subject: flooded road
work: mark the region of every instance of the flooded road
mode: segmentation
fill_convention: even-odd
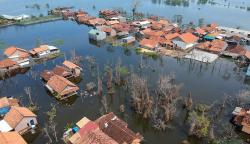
[[[34,47],[39,43],[53,44],[57,41],[61,42],[58,46],[65,55],[49,61],[33,66],[26,74],[19,74],[9,79],[0,81],[0,96],[12,96],[21,99],[22,105],[27,105],[29,100],[24,90],[25,87],[31,87],[32,100],[39,106],[38,119],[41,128],[44,127],[47,120],[46,112],[50,109],[50,104],[55,104],[57,109],[56,122],[57,122],[58,136],[61,137],[64,131],[64,128],[67,123],[76,122],[84,116],[94,120],[100,116],[102,105],[98,96],[76,97],[66,103],[59,102],[53,97],[48,94],[39,76],[42,71],[46,69],[51,69],[55,66],[61,64],[65,58],[69,59],[73,50],[79,55],[84,57],[91,56],[95,58],[96,63],[100,69],[100,73],[104,73],[105,66],[110,65],[115,65],[120,58],[122,65],[147,78],[150,89],[155,89],[158,77],[162,75],[175,74],[177,84],[183,84],[181,94],[184,98],[191,90],[194,103],[203,103],[210,104],[214,101],[222,100],[226,94],[234,96],[241,90],[249,87],[245,79],[245,70],[237,68],[233,61],[221,58],[211,64],[205,64],[185,59],[179,60],[164,56],[158,59],[144,58],[140,55],[137,55],[132,47],[128,53],[121,47],[114,47],[108,44],[101,44],[99,47],[90,43],[88,37],[89,26],[79,25],[71,21],[57,21],[52,22],[21,27],[19,26],[11,26],[0,29],[0,40],[4,42],[6,46],[14,45],[26,49],[30,49]],[[250,12],[246,10],[209,5],[198,5],[191,2],[188,7],[180,6],[170,6],[154,0],[144,0],[138,11],[164,16],[170,19],[177,14],[182,14],[185,21],[198,21],[199,18],[204,17],[206,23],[217,21],[217,24],[235,27],[238,26],[250,30]],[[130,95],[126,92],[117,88],[113,97],[109,98],[109,109],[114,112],[128,123],[130,128],[141,133],[145,139],[145,143],[154,144],[179,143],[188,137],[185,122],[186,113],[183,109],[178,110],[175,118],[171,123],[171,128],[163,132],[154,131],[146,120],[143,120],[134,113],[130,108]],[[121,7],[126,10],[130,9],[131,1],[120,1],[114,0],[100,1],[96,0],[90,1],[85,0],[72,2],[64,0],[56,1],[43,0],[42,2],[38,1],[26,0],[22,3],[13,0],[9,1],[5,0],[0,0],[0,13],[9,14],[38,14],[47,12],[46,8],[41,8],[40,10],[25,8],[25,5],[30,5],[38,3],[44,6],[48,2],[51,8],[59,6],[67,6],[71,5],[77,8],[81,8],[93,15],[97,14],[99,9]],[[84,75],[82,81],[77,84],[81,90],[85,90],[85,85],[90,82],[97,82],[97,74],[93,75],[89,69],[87,60],[83,62]],[[33,139],[28,142],[38,144],[44,144],[48,139],[41,133]],[[121,104],[125,104],[125,114],[120,114],[119,107]],[[141,60],[145,67],[143,70],[138,69]],[[225,119],[225,123],[229,123],[230,115]],[[250,5],[250,1],[245,1],[245,5]],[[3,49],[0,51],[2,59]],[[92,8],[95,4],[95,9]]]

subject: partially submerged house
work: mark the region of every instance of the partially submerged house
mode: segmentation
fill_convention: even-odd
[[[106,20],[102,18],[93,18],[95,19],[90,19],[88,22],[89,25],[94,26],[101,26],[105,24],[106,24]]]
[[[30,51],[31,56],[36,59],[46,58],[56,54],[60,53],[60,51],[57,47],[48,45],[40,45],[39,47],[35,48],[34,48],[31,50]]]
[[[0,100],[0,115],[3,116],[8,113],[11,107],[14,106],[19,106],[19,100],[18,100],[14,98],[12,98],[2,97]]]
[[[144,48],[149,48],[147,49],[155,50],[159,47],[159,43],[156,41],[152,39],[147,39],[145,38],[140,41],[140,46]]]
[[[98,125],[94,122],[85,117],[75,124],[77,125],[72,128],[71,128],[65,132],[63,137],[65,142],[68,144],[119,144],[99,129]]]
[[[128,128],[128,124],[119,118],[113,113],[111,111],[111,113],[104,115],[99,118],[95,121],[99,127],[101,131],[102,131],[117,142],[117,143],[122,144],[126,143],[127,144],[140,144],[143,138],[139,133],[135,133],[130,129]]]
[[[70,61],[66,60],[63,62],[63,65],[67,70],[71,72],[74,77],[79,77],[81,73],[82,69],[81,67],[77,65]]]
[[[127,123],[118,118],[117,116],[112,113],[111,113],[104,115],[96,120],[97,121],[92,121],[85,117],[83,118],[79,121],[71,128],[70,128],[64,133],[63,137],[64,141],[68,144],[121,144],[140,144],[143,138],[139,133],[135,133],[127,127]]]
[[[17,62],[14,61],[10,59],[3,59],[5,60],[1,60],[0,63],[0,72],[7,73],[5,72],[10,72],[16,70],[18,70],[20,67]]]
[[[113,37],[116,36],[116,31],[112,28],[108,26],[100,26],[96,28],[99,30],[105,32],[107,36]]]
[[[31,129],[35,128],[38,123],[37,122],[37,116],[27,108],[23,107],[14,106],[12,107],[11,107],[10,111],[5,115],[3,120],[1,121],[0,122],[0,131],[2,132],[15,131],[22,135],[23,134]]]
[[[29,52],[23,49],[13,46],[11,47],[9,47],[5,49],[4,54],[6,57],[16,62],[17,62],[17,64],[21,67],[29,66],[30,64],[30,57],[29,59],[30,55]]]
[[[59,66],[57,65],[54,67],[52,71],[46,70],[45,70],[41,73],[41,77],[45,82],[49,81],[49,80],[52,76],[57,75],[63,77],[67,79],[76,78],[80,76],[81,74],[82,68],[79,66],[69,61],[65,60],[63,63],[63,66]]]
[[[232,122],[237,126],[244,132],[248,134],[250,134],[250,113],[249,109],[245,109],[240,107],[236,107],[234,111],[232,112],[233,116]]]
[[[129,37],[126,37],[122,39],[123,43],[128,44],[135,42],[136,38],[135,40],[135,37],[131,36],[127,36]]]
[[[89,39],[97,41],[100,41],[106,39],[106,33],[102,31],[96,29],[92,29],[88,32],[89,38]]]
[[[18,132],[0,132],[0,144],[27,144],[26,142]]]
[[[46,84],[47,85],[45,85],[48,90],[57,98],[61,100],[68,98],[76,94],[79,89],[80,88],[65,78],[57,75],[53,75],[55,76],[52,76]]]
[[[228,46],[228,44],[224,41],[216,39],[216,40],[203,42],[196,45],[195,48],[198,49],[205,51],[206,51],[217,54],[221,54]]]
[[[180,35],[172,40],[173,44],[174,42],[174,47],[179,48],[182,50],[185,50],[191,48],[197,43],[198,39],[199,38],[190,33],[184,33]]]

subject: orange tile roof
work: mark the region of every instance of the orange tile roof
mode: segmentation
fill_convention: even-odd
[[[10,59],[5,59],[1,61],[0,62],[0,68],[6,68],[11,67],[17,65],[17,62],[14,61]]]
[[[245,55],[249,60],[250,58],[250,51],[248,49],[245,54]]]
[[[159,23],[163,25],[168,25],[169,24],[168,20],[162,19],[160,19],[158,23]]]
[[[27,144],[25,141],[22,137],[18,132],[0,132],[0,144]]]
[[[32,54],[36,54],[41,52],[49,50],[48,49],[48,45],[40,45],[39,47],[35,48],[34,48],[30,51]]]
[[[181,35],[178,33],[169,33],[171,34],[166,34],[164,37],[169,40],[171,40]]]
[[[4,120],[14,129],[21,121],[24,117],[36,117],[36,115],[27,108],[23,107],[20,107],[14,106],[12,107],[11,107],[10,111],[5,115]]]
[[[221,52],[226,49],[227,45],[227,43],[221,40],[217,40],[217,39],[210,42],[208,41],[201,43],[197,44],[196,47],[197,48],[201,49],[206,50],[217,53]]]
[[[17,50],[18,52],[19,57],[25,58],[30,56],[29,55],[28,51],[25,50],[14,46],[12,46],[7,48],[6,48],[4,52],[5,55],[9,57],[10,56],[16,52]]]
[[[60,95],[63,96],[61,95],[65,95],[79,90],[79,87],[74,84],[65,78],[62,77],[57,75],[55,75],[51,77],[47,83],[48,87],[49,86],[56,92]]]
[[[194,43],[199,39],[197,37],[190,33],[184,33],[182,34],[178,37],[186,43]]]
[[[158,46],[158,42],[152,39],[143,39],[140,41],[140,45],[143,46],[150,48],[152,48],[152,49],[157,47]]]
[[[79,66],[67,60],[66,59],[63,63],[63,65],[70,69],[81,68]]]
[[[106,23],[106,20],[102,18],[96,18],[94,19],[90,19],[89,22],[90,25],[98,25],[96,24],[101,25],[102,25]]]

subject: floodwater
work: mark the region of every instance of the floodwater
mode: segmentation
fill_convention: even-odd
[[[6,27],[0,29],[0,41],[4,42],[6,46],[14,45],[26,49],[30,49],[36,46],[37,42],[52,44],[56,41],[64,41],[58,46],[65,55],[49,61],[33,66],[26,74],[19,74],[9,79],[0,81],[0,96],[12,96],[21,99],[23,105],[27,105],[29,100],[27,95],[24,90],[27,87],[31,87],[32,100],[39,106],[38,119],[41,128],[45,126],[47,119],[46,113],[50,108],[50,104],[56,104],[57,112],[56,118],[58,137],[62,137],[64,127],[67,123],[76,122],[84,116],[94,120],[100,116],[102,105],[98,96],[76,97],[67,102],[59,102],[53,97],[48,94],[39,77],[40,72],[46,69],[52,69],[55,65],[59,65],[63,62],[65,58],[69,59],[72,51],[75,50],[77,54],[84,57],[91,56],[95,58],[101,74],[107,65],[115,65],[120,58],[122,65],[147,78],[151,91],[155,88],[159,76],[166,75],[174,73],[178,84],[183,84],[181,94],[184,98],[191,90],[193,99],[195,103],[201,103],[210,104],[214,101],[222,100],[227,93],[234,96],[241,90],[249,87],[245,79],[245,73],[244,69],[238,69],[236,65],[230,60],[221,58],[214,63],[208,65],[184,59],[180,60],[164,56],[158,59],[146,58],[136,54],[131,47],[129,52],[120,47],[114,47],[108,44],[102,44],[98,46],[91,44],[88,39],[88,33],[90,27],[79,25],[71,21],[58,21],[21,27],[15,26]],[[138,11],[163,16],[170,19],[177,14],[181,14],[186,22],[193,21],[197,22],[199,18],[204,18],[206,23],[212,22],[216,22],[221,25],[236,27],[237,26],[250,30],[250,11],[234,7],[231,5],[239,5],[250,6],[250,1],[242,0],[218,1],[221,2],[230,3],[231,6],[213,5],[209,4],[197,5],[195,0],[189,2],[189,5],[172,6],[165,3],[160,0],[141,0],[141,4]],[[108,97],[109,110],[114,112],[128,122],[129,126],[132,130],[140,132],[145,137],[145,143],[154,144],[162,144],[169,143],[178,144],[183,140],[188,138],[187,133],[187,126],[184,122],[186,114],[184,110],[177,110],[176,116],[170,124],[172,128],[168,129],[163,132],[159,132],[152,129],[149,122],[140,118],[130,108],[130,95],[122,90],[117,88],[113,97]],[[38,15],[41,13],[45,14],[48,11],[44,4],[49,3],[51,8],[59,6],[72,6],[83,9],[93,15],[97,15],[99,9],[108,8],[121,8],[129,11],[132,0],[107,0],[103,1],[95,0],[80,0],[76,1],[58,0],[45,0],[41,1],[27,0],[23,0],[22,3],[17,0],[0,0],[0,14],[29,14]],[[83,91],[87,83],[97,81],[97,76],[92,74],[86,61],[84,61],[84,75],[82,81],[77,84]],[[45,144],[48,140],[42,132],[37,134],[28,136],[29,143],[40,144]],[[25,8],[26,5],[33,5],[35,2],[41,5],[40,10],[32,8]],[[119,114],[119,105],[125,104],[125,114]],[[139,70],[138,67],[141,61],[145,64],[145,69]],[[224,119],[223,123],[229,123],[230,114]],[[3,50],[0,50],[2,59]]]

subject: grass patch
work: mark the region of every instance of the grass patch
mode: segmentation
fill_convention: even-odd
[[[63,45],[64,45],[64,40],[60,39],[56,39],[58,40],[52,40],[54,41],[50,42],[50,44],[56,46],[57,47]]]
[[[129,74],[129,71],[127,67],[123,66],[121,66],[118,71],[120,72],[121,76],[125,76]]]
[[[135,50],[137,55],[138,54],[142,54],[148,57],[150,57],[154,59],[156,59],[160,56],[159,55],[157,52],[149,50],[142,48],[137,48]]]

